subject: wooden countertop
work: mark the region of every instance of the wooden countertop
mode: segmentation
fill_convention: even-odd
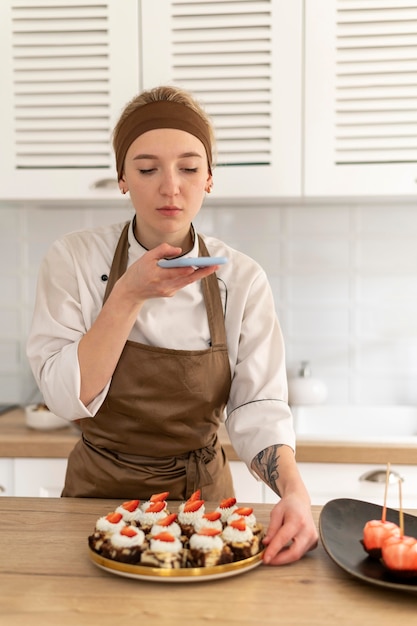
[[[234,577],[195,583],[164,583],[157,581],[143,581],[120,577],[100,569],[90,561],[86,541],[98,517],[114,509],[121,502],[114,500],[27,498],[1,497],[0,502],[0,612],[8,626],[53,626],[57,624],[83,626],[112,626],[123,623],[134,623],[149,626],[166,626],[177,623],[199,626],[253,625],[318,626],[349,626],[363,624],[374,626],[390,626],[398,621],[403,625],[415,623],[416,595],[370,585],[352,577],[334,564],[321,546],[296,563],[283,567],[260,566],[253,570]],[[252,505],[259,520],[267,524],[271,505]],[[314,518],[318,520],[320,507],[313,507]]]
[[[0,416],[0,458],[67,458],[79,437],[79,432],[75,425],[62,429],[47,431],[40,431],[31,429],[26,426],[24,413],[23,409],[16,409]],[[416,463],[417,447],[410,444],[373,444],[356,442],[306,441],[299,441],[297,445],[297,462],[366,463],[386,463],[387,459],[396,464],[412,464]],[[238,461],[239,459],[229,440],[225,427],[220,428],[220,438],[229,460]]]

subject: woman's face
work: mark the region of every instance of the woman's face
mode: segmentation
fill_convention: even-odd
[[[142,244],[150,249],[164,242],[182,247],[184,252],[190,244],[190,224],[200,209],[206,192],[211,182],[205,148],[200,140],[188,132],[176,129],[155,129],[142,134],[130,145],[125,158],[124,173],[120,186],[124,191],[129,191],[137,218],[137,236]]]

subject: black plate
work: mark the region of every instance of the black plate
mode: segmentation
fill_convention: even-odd
[[[363,535],[363,529],[367,521],[374,519],[381,519],[382,507],[374,504],[353,499],[336,499],[328,502],[323,508],[319,520],[319,533],[324,548],[331,559],[340,567],[353,576],[369,583],[401,590],[417,592],[417,578],[403,579],[397,577],[386,570],[380,561],[368,557],[361,543]],[[417,517],[404,513],[404,534],[417,537]],[[387,521],[399,523],[399,511],[387,508]]]

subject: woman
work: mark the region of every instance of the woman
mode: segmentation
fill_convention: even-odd
[[[51,247],[40,270],[34,317],[28,345],[28,356],[37,382],[50,409],[69,420],[78,420],[83,436],[70,455],[63,496],[147,499],[152,493],[168,490],[172,499],[186,499],[198,488],[207,501],[234,495],[229,467],[216,435],[226,409],[226,426],[236,451],[249,468],[281,497],[273,511],[266,539],[265,561],[276,564],[293,561],[317,544],[317,534],[311,517],[310,502],[294,461],[294,435],[287,395],[283,342],[266,276],[257,263],[214,238],[196,235],[192,223],[213,183],[212,127],[202,108],[185,92],[168,86],[142,93],[128,104],[115,128],[113,141],[120,191],[129,194],[136,213],[131,222],[65,236]],[[180,256],[226,256],[227,264],[204,267],[161,268],[157,261]]]

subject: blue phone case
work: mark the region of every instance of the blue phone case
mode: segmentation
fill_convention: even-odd
[[[178,257],[180,258],[168,259],[162,259],[158,261],[158,265],[164,268],[187,267],[191,266],[196,267],[206,267],[208,266],[225,264],[227,261],[227,257]]]

